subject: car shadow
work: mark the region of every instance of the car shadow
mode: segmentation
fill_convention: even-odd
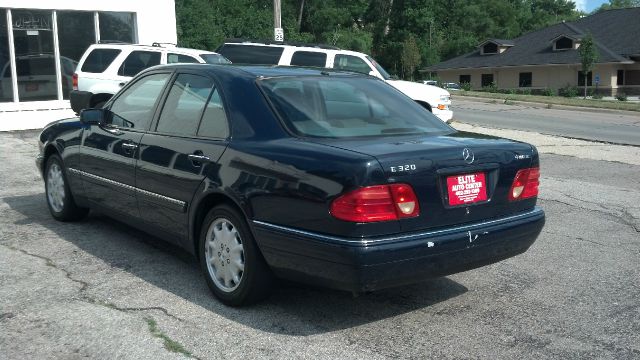
[[[440,278],[413,285],[369,293],[356,297],[349,293],[281,281],[270,298],[259,304],[241,309],[224,306],[213,297],[206,285],[195,257],[178,247],[102,215],[91,214],[86,220],[74,224],[57,222],[49,214],[43,194],[3,198],[10,208],[25,216],[16,225],[38,225],[52,231],[64,241],[68,241],[84,251],[111,266],[117,268],[212,312],[244,325],[267,332],[299,336],[310,335],[355,327],[425,308],[466,293],[466,287],[448,278]]]

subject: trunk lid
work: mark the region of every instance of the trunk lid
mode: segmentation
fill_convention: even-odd
[[[535,148],[528,144],[500,138],[472,133],[458,132],[449,135],[435,136],[397,136],[384,138],[356,139],[314,139],[315,142],[376,157],[382,168],[388,183],[406,183],[412,186],[418,198],[420,207],[420,217],[399,220],[402,231],[413,231],[476,222],[518,213],[534,207],[536,198],[512,202],[508,200],[508,195],[516,173],[520,169],[538,165],[538,157]],[[475,203],[456,204],[449,200],[449,189],[459,176],[475,174],[478,182],[484,176],[484,188],[486,199],[482,196],[477,197]],[[453,177],[447,183],[447,177]]]

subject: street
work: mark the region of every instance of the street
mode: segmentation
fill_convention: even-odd
[[[619,144],[640,146],[640,112],[610,111],[606,110],[581,108],[580,110],[547,109],[545,104],[504,104],[502,100],[495,100],[495,104],[486,99],[481,101],[453,95],[453,101],[454,119],[470,124],[498,128],[516,129],[574,138]]]
[[[167,359],[192,357],[202,359],[298,358],[321,359],[355,359],[414,358],[460,359],[477,358],[521,359],[562,358],[640,359],[640,222],[640,147],[599,144],[538,134],[542,132],[640,145],[639,117],[635,123],[625,115],[611,115],[612,122],[593,130],[584,128],[607,114],[526,108],[510,105],[475,103],[456,99],[455,126],[463,130],[510,136],[536,144],[541,154],[541,191],[539,202],[546,212],[547,223],[536,243],[524,254],[490,266],[410,286],[371,293],[354,298],[351,294],[283,282],[266,302],[247,308],[224,307],[210,294],[195,260],[179,249],[96,213],[77,223],[60,223],[51,218],[45,200],[43,183],[34,165],[37,131],[0,133],[0,278],[0,353],[5,359],[46,358],[73,359],[88,358]],[[499,130],[490,127],[513,128],[530,131]],[[487,126],[473,126],[459,121]]]

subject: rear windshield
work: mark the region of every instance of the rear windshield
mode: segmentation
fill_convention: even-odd
[[[81,69],[82,72],[97,73],[101,73],[105,71],[113,61],[122,51],[118,49],[93,49],[91,53],[87,57],[84,62]]]
[[[235,64],[248,64],[271,65],[277,65],[284,49],[281,47],[276,47],[236,44],[225,44],[216,50],[216,51],[228,59]]]
[[[200,54],[201,57],[206,63],[211,64],[229,64],[232,62],[225,58],[225,57],[218,54]]]
[[[272,78],[258,81],[287,128],[299,136],[330,138],[365,137],[379,137],[396,135],[439,134],[451,133],[455,131],[421,106],[382,81],[370,78],[354,77],[288,77]]]

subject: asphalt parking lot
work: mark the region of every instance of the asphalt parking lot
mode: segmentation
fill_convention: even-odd
[[[0,359],[68,359],[91,358],[155,359],[192,357],[203,359],[292,358],[329,359],[428,358],[451,359],[484,358],[640,359],[640,167],[636,157],[639,147],[596,148],[582,143],[565,144],[530,132],[517,134],[533,141],[548,141],[541,148],[542,181],[540,203],[547,213],[547,224],[537,242],[524,254],[487,267],[407,287],[377,292],[355,298],[350,294],[288,283],[280,285],[269,300],[253,307],[237,309],[223,306],[210,295],[194,259],[185,253],[143,233],[94,213],[80,223],[58,223],[49,216],[43,192],[43,183],[34,167],[37,131],[0,133]]]

